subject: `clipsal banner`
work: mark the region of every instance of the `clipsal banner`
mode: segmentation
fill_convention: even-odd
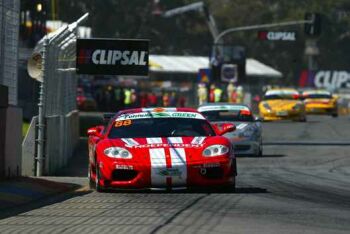
[[[76,66],[78,74],[94,74],[117,75],[148,76],[148,64],[149,44],[149,40],[101,39],[77,39],[77,55]]]
[[[319,70],[321,71],[311,72],[303,71],[301,74],[300,78],[299,83],[301,87],[308,86],[314,86],[318,88],[323,88],[331,90],[342,88],[350,88],[350,73],[349,71],[335,70]]]
[[[296,41],[296,32],[292,31],[286,32],[288,31],[259,31],[258,34],[258,39],[262,40],[279,41]]]

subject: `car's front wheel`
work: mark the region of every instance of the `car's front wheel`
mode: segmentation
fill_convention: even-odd
[[[89,161],[88,168],[88,176],[89,188],[92,189],[94,188],[95,184],[95,183],[92,177],[92,171],[91,164]]]
[[[100,183],[101,179],[101,172],[100,172],[98,164],[96,166],[95,186],[95,190],[98,192],[104,192],[105,190],[104,185],[103,187]]]

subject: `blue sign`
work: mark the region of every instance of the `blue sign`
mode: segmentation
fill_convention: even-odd
[[[197,77],[197,82],[200,83],[210,83],[211,75],[211,69],[207,68],[203,68],[205,69],[199,69],[199,71]]]

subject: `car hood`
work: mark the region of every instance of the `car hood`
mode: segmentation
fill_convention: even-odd
[[[198,159],[198,155],[201,157],[203,150],[207,147],[214,144],[221,144],[225,145],[229,147],[230,143],[225,137],[219,136],[200,136],[198,137],[170,137],[148,138],[129,138],[107,139],[100,141],[97,146],[97,151],[102,153],[106,148],[113,147],[121,147],[127,149],[131,154],[136,155],[143,155],[145,156],[150,155],[152,150],[159,149],[172,150],[176,149],[180,149],[184,151],[188,155],[193,156],[193,159]]]
[[[269,101],[264,101],[272,108],[270,109],[277,110],[286,110],[291,109],[297,104],[301,104],[301,102],[297,100],[267,100]]]

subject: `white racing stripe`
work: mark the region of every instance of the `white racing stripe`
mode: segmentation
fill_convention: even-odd
[[[148,144],[152,144],[163,143],[161,138],[146,138]]]
[[[167,140],[169,144],[183,143],[182,137],[168,137]]]
[[[172,178],[172,186],[186,186],[187,184],[187,165],[185,149],[183,148],[170,148],[170,153],[172,165],[172,170],[174,171],[174,175],[170,178]]]
[[[161,185],[161,187],[166,186],[166,176],[162,176],[162,172],[167,170],[166,165],[165,150],[162,148],[157,148],[155,149],[150,149],[149,151],[150,155],[151,167],[151,184],[156,187]]]
[[[120,139],[125,143],[126,143],[126,145],[131,147],[134,146],[139,145],[139,143],[133,139],[131,138],[124,138]]]
[[[245,128],[248,124],[241,124],[236,127],[237,129],[241,129]]]
[[[179,186],[187,186],[187,166],[186,153],[184,148],[171,148],[169,149],[171,161],[171,168],[167,168],[166,159],[166,152],[164,148],[156,148],[154,149],[149,149],[151,165],[151,182],[152,186],[157,187],[162,187],[167,186],[167,178],[171,178],[172,186],[178,187]],[[183,139],[180,137],[168,137],[167,140],[169,144],[174,144],[183,143]],[[162,138],[147,138],[147,144],[153,144],[162,143]]]
[[[194,137],[191,143],[192,144],[199,145],[203,143],[206,137]]]

